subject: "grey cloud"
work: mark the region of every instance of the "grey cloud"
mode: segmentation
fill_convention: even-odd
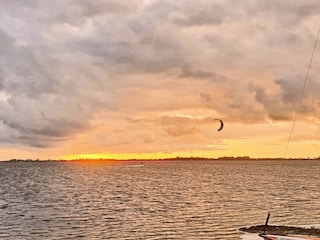
[[[90,111],[94,111],[107,105],[105,101],[107,97],[100,99],[92,99],[91,96],[96,93],[98,97],[103,89],[99,81],[94,79],[95,74],[87,74],[89,66],[85,66],[85,71],[75,58],[67,60],[58,56],[66,53],[61,49],[57,49],[46,47],[42,43],[20,44],[19,40],[9,36],[6,32],[0,30],[0,47],[2,51],[0,58],[0,88],[9,96],[6,101],[0,101],[0,119],[5,128],[11,130],[5,132],[2,141],[11,143],[20,144],[38,147],[48,147],[55,143],[73,136],[77,133],[90,128],[89,122],[92,117]],[[10,132],[16,133],[12,136]]]
[[[261,103],[263,107],[264,107],[269,118],[276,120],[291,120],[298,109],[297,109],[302,93],[303,97],[301,100],[299,108],[300,118],[304,118],[308,116],[300,113],[309,113],[316,115],[320,104],[320,98],[318,94],[320,87],[316,82],[310,81],[304,92],[303,92],[303,77],[297,77],[285,78],[280,78],[275,80],[275,84],[279,85],[280,89],[279,93],[267,94],[265,90],[261,88],[255,88],[256,98],[257,102]]]
[[[200,93],[200,95],[201,99],[202,99],[206,102],[210,102],[212,99],[211,95],[206,93]]]
[[[183,117],[172,117],[164,116],[159,119],[159,123],[163,128],[170,136],[177,137],[181,136],[195,133],[200,132],[198,125],[194,124],[195,122],[194,120],[189,118]]]
[[[94,16],[96,15],[109,13],[114,14],[128,13],[134,10],[134,2],[136,1],[127,2],[123,2],[115,0],[110,0],[106,1],[102,0],[90,1],[79,1],[75,0],[77,1],[73,1],[73,4],[77,5],[82,9],[83,13],[82,15],[87,16]]]
[[[183,116],[162,116],[155,118],[133,119],[128,118],[127,121],[134,124],[142,123],[145,124],[151,123],[155,126],[160,127],[169,135],[173,137],[178,137],[196,133],[201,133],[201,129],[200,128],[202,125],[211,124],[215,122],[214,118],[199,118]]]
[[[2,103],[0,105],[1,109],[0,118],[3,124],[10,129],[17,133],[17,135],[12,137],[15,141],[15,143],[20,143],[32,146],[49,146],[58,141],[68,138],[72,135],[90,127],[87,120],[88,118],[84,113],[79,110],[72,110],[80,119],[74,116],[70,116],[71,112],[62,113],[62,109],[60,112],[55,112],[54,109],[48,109],[48,103],[44,103],[41,107],[38,103],[33,103],[26,99],[16,101],[11,98],[8,102],[10,104]],[[24,101],[24,104],[18,102]]]
[[[224,1],[223,3],[216,1],[199,1],[195,2],[185,1],[178,1],[177,8],[180,14],[171,20],[176,24],[186,26],[204,26],[202,25],[215,26],[220,25],[231,19],[241,19],[245,14],[246,9],[251,7],[249,6],[251,5],[250,1],[243,1],[239,2],[235,1]]]
[[[4,89],[4,75],[2,70],[0,67],[0,90]]]
[[[107,63],[115,64],[132,63],[135,59],[134,52],[134,46],[128,43],[123,42],[111,43],[113,42],[94,40],[86,40],[79,42],[76,47],[81,51],[86,53],[91,56],[96,57],[100,57],[104,59],[106,64]]]
[[[57,65],[51,66],[49,58],[37,56],[39,49],[32,49],[31,47],[19,46],[12,44],[8,44],[6,56],[3,56],[1,73],[3,72],[1,79],[1,88],[7,93],[9,97],[7,101],[0,101],[0,118],[5,126],[18,134],[18,136],[10,136],[9,134],[7,138],[14,139],[16,144],[23,144],[42,147],[49,146],[53,143],[73,135],[77,132],[88,128],[89,115],[82,109],[78,109],[78,102],[73,101],[73,97],[68,94],[77,93],[77,87],[73,87],[69,92],[65,92],[66,82],[60,84],[58,76],[55,72]],[[82,121],[74,118],[77,117]]]
[[[17,7],[15,6],[24,7],[35,7],[38,3],[40,1],[36,0],[25,1],[23,0],[12,0],[14,1],[1,0],[1,5],[3,6],[7,5],[8,6],[12,6]]]
[[[280,23],[284,26],[288,26],[295,25],[299,22],[306,18],[310,17],[314,15],[317,15],[320,9],[320,5],[319,1],[314,0],[308,1],[299,0],[293,2],[289,0],[282,1],[273,0],[269,1],[257,1],[256,10],[257,8],[259,14],[266,15]]]
[[[199,71],[194,70],[189,66],[184,66],[182,69],[182,73],[178,76],[181,78],[188,78],[205,79],[210,80],[214,82],[228,81],[227,77],[222,75],[211,72],[202,71],[198,70]]]
[[[170,124],[172,125],[168,125],[164,126],[165,131],[171,136],[176,137],[182,136],[190,134],[194,134],[195,133],[200,132],[199,129],[193,126],[188,126],[176,125]]]
[[[9,56],[7,55],[10,54],[11,49],[13,48],[13,44],[14,40],[5,32],[0,28],[0,49],[1,53],[0,58],[3,62],[5,56]]]
[[[133,13],[138,9],[139,5],[139,1],[114,1],[116,0],[106,1],[102,0],[92,1],[80,0],[82,1],[74,0],[70,0],[65,6],[64,11],[57,11],[56,18],[57,21],[71,24],[75,26],[83,26],[86,20],[98,17],[110,16],[113,17],[119,16],[119,18],[129,15]],[[56,8],[61,9],[60,5],[57,5]]]
[[[41,125],[42,126],[24,126],[20,123],[9,119],[7,120],[3,120],[3,123],[9,127],[17,130],[25,137],[23,138],[27,138],[27,136],[34,136],[34,139],[37,135],[40,139],[43,137],[47,137],[58,138],[65,137],[69,135],[78,129],[83,129],[86,124],[86,123],[81,122],[77,121],[66,120],[62,119],[58,120],[52,119],[46,119],[44,118],[40,120],[47,122],[46,123]]]
[[[275,83],[280,86],[281,92],[281,97],[283,101],[288,103],[292,104],[296,103],[299,98],[301,94],[302,88],[302,78],[292,78],[290,79],[277,79],[276,78]]]
[[[215,111],[217,115],[222,116],[226,119],[231,122],[259,122],[264,120],[264,113],[261,109],[255,97],[252,93],[256,88],[250,89],[252,88],[242,82],[246,79],[234,79],[229,78],[225,81],[212,82],[212,81],[207,83],[205,88],[202,89],[199,93],[198,98],[201,103],[203,108],[211,109]]]
[[[320,84],[316,81],[311,78],[307,79],[305,89],[303,89],[303,85],[305,80],[303,76],[294,76],[296,77],[277,79],[276,78],[275,83],[279,85],[281,90],[281,98],[284,103],[287,103],[296,107],[299,103],[300,98],[302,97],[299,110],[303,113],[316,113],[316,112],[320,105],[320,98],[319,94],[320,88]]]
[[[43,65],[46,63],[37,63],[41,60],[36,60],[36,56],[34,54],[39,50],[26,47],[14,47],[11,44],[11,48],[7,48],[7,54],[4,58],[2,62],[3,82],[3,88],[10,93],[15,94],[23,94],[27,95],[32,98],[33,98],[43,93],[51,93],[56,91],[56,86],[57,82],[50,75],[48,70],[46,66]]]
[[[158,122],[169,135],[175,137],[185,136],[185,135],[201,133],[201,126],[206,125],[213,125],[216,121],[214,117],[197,118],[178,116],[164,116],[160,118],[159,117]]]
[[[267,37],[266,38],[266,42],[269,46],[276,47],[282,47],[295,46],[303,44],[305,41],[305,37],[301,36],[298,35],[298,34],[290,32],[280,35],[278,34],[271,34]]]
[[[293,111],[293,106],[290,107],[283,104],[276,95],[270,95],[266,94],[265,90],[261,88],[257,88],[255,92],[257,96],[255,96],[257,101],[262,104],[266,111],[265,113],[268,118],[275,120],[291,120],[291,114]]]
[[[115,16],[104,23],[92,19],[94,30],[91,35],[81,38],[72,39],[66,44],[73,50],[87,55],[96,59],[99,64],[111,71],[119,68],[119,65],[128,72],[159,72],[181,66],[184,61],[184,51],[181,47],[181,40],[174,32],[176,28],[164,19],[159,16],[159,9],[145,9],[140,15],[136,15],[129,17]]]
[[[182,18],[175,18],[173,21],[174,23],[189,26],[198,25],[202,25],[211,24],[216,25],[221,24],[225,19],[223,15],[222,17],[219,13],[219,10],[209,8],[211,9],[204,10],[198,11],[200,12],[195,13],[190,16]],[[215,10],[213,11],[212,11],[213,9]]]

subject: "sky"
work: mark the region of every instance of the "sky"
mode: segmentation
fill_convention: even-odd
[[[200,0],[196,1],[186,0],[175,1],[167,0],[68,0],[60,1],[38,0],[0,0],[0,160],[33,158],[38,159],[112,158],[120,159],[139,158],[247,156],[256,157],[320,157],[320,42],[316,49],[304,91],[302,91],[313,49],[320,25],[320,0]],[[299,99],[303,95],[291,137],[290,136]],[[217,131],[220,125],[216,118],[224,120],[224,130]]]

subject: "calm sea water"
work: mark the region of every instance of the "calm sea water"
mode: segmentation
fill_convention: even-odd
[[[241,239],[241,235],[238,231],[239,227],[264,223],[267,212],[272,207],[271,224],[302,225],[319,225],[320,208],[319,177],[320,161],[178,161],[147,162],[141,167],[128,164],[110,165],[102,163],[40,162],[0,162],[0,239],[33,239],[146,239]],[[278,175],[282,164],[281,176]]]

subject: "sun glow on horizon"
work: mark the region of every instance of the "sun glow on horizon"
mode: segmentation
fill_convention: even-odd
[[[124,153],[120,154],[100,153],[76,154],[70,155],[64,155],[60,157],[61,160],[65,160],[86,159],[102,159],[119,160],[144,159],[151,159],[149,160],[160,159],[172,158],[183,157],[181,158],[188,157],[199,157],[210,158],[210,157],[214,158],[214,156],[206,154],[198,155],[199,154],[195,155],[196,154],[188,152],[184,152],[164,153],[159,152],[157,153]]]

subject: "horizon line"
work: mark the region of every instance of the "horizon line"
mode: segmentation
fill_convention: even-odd
[[[56,161],[54,162],[59,162],[86,161],[111,161],[115,162],[128,161],[171,161],[204,160],[226,160],[224,161],[231,160],[320,160],[320,156],[316,157],[286,157],[288,158],[280,157],[261,157],[239,156],[232,156],[214,157],[216,158],[208,157],[182,157],[176,156],[178,157],[164,158],[154,158],[150,159],[146,158],[142,159],[135,158],[127,159],[122,159],[100,158],[87,158],[63,159],[29,159],[31,158],[24,159],[20,159],[14,158],[6,160],[0,160],[0,162],[15,162],[19,161],[32,162],[51,162]]]

